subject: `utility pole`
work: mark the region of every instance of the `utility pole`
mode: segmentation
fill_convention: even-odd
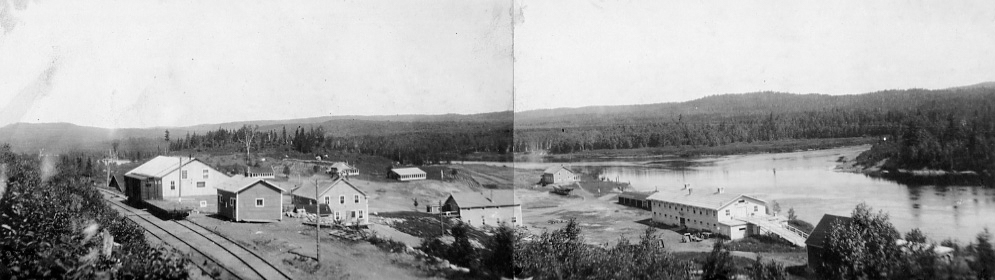
[[[440,238],[444,236],[445,234],[444,223],[442,207],[442,201],[439,201],[438,207],[440,226],[440,230],[441,228],[440,234]]]
[[[178,201],[182,202],[182,182],[184,178],[183,177],[183,172],[182,168],[183,164],[182,157],[179,157],[179,169],[178,167],[179,175],[178,173],[179,181],[179,185],[178,189],[179,193],[178,197]]]
[[[320,212],[320,207],[321,203],[318,199],[319,194],[318,191],[318,181],[319,180],[315,179],[315,200],[320,203],[316,203],[316,218],[315,222],[316,226],[316,258],[318,263],[320,264],[320,217],[321,219]]]

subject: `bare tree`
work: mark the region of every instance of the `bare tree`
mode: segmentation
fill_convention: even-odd
[[[238,140],[245,145],[246,153],[246,163],[248,166],[251,159],[250,152],[251,145],[256,133],[258,129],[258,125],[251,126],[249,125],[244,125],[241,129],[243,133],[242,138]]]

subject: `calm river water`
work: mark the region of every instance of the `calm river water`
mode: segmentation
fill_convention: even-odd
[[[719,187],[725,187],[727,192],[749,194],[768,201],[776,200],[781,206],[783,215],[793,206],[799,218],[816,224],[825,213],[847,216],[858,203],[865,202],[875,209],[889,213],[892,223],[903,233],[913,228],[920,228],[933,240],[953,238],[965,244],[985,228],[995,231],[995,189],[967,186],[909,186],[860,174],[834,171],[840,157],[853,158],[871,146],[858,146],[835,149],[786,153],[728,156],[690,160],[661,159],[656,161],[636,160],[589,161],[565,163],[519,162],[514,164],[518,168],[539,169],[554,165],[564,164],[584,173],[629,183],[638,190],[679,189],[688,184],[697,191],[714,191]]]

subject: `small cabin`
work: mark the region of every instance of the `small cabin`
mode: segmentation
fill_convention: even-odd
[[[576,175],[570,170],[562,166],[553,166],[555,167],[550,167],[544,170],[539,182],[542,186],[553,184],[568,184],[577,181]]]
[[[326,173],[331,174],[336,174],[341,177],[359,176],[359,170],[352,166],[344,162],[336,162],[330,166],[326,169]]]
[[[427,173],[420,169],[416,167],[410,167],[406,168],[392,168],[388,174],[388,178],[393,179],[400,181],[406,181],[423,180],[427,179]]]
[[[273,168],[267,167],[248,167],[243,174],[244,177],[250,178],[271,179],[275,179],[275,174],[272,169]]]
[[[217,187],[218,205],[218,214],[233,221],[269,222],[282,220],[283,203],[282,194],[286,191],[274,184],[259,178],[233,178],[229,181],[224,183]]]

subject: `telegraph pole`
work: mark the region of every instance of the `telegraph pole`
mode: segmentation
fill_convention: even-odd
[[[319,180],[315,179],[315,196],[316,206],[316,218],[315,222],[316,226],[316,258],[318,263],[320,264],[320,217],[320,206],[321,204],[318,198],[319,195],[318,190],[318,181]]]

